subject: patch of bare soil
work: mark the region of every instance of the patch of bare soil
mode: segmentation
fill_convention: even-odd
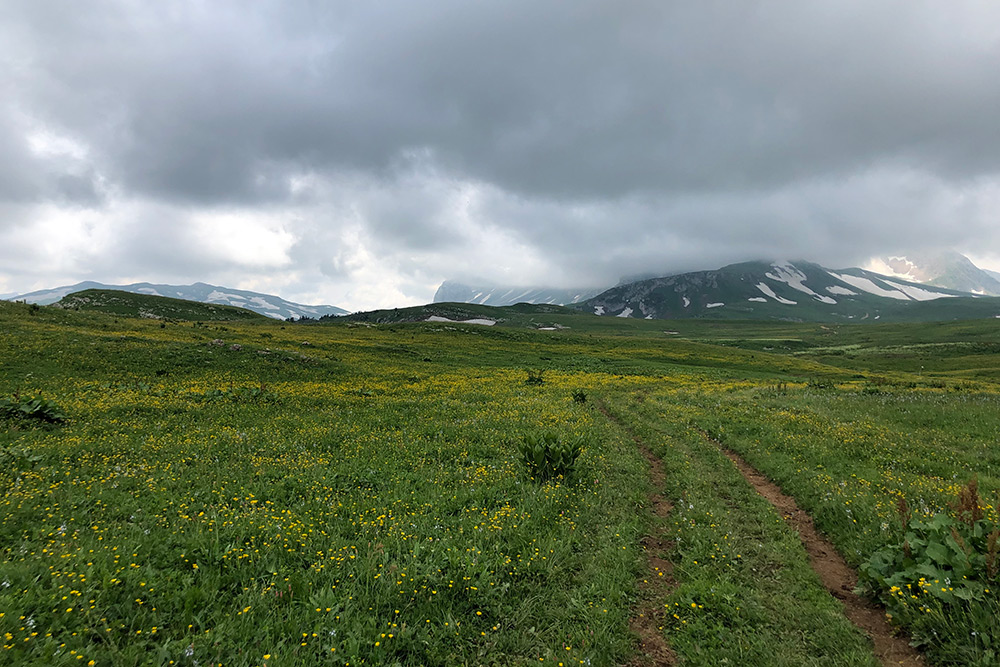
[[[672,577],[672,564],[667,558],[671,543],[667,540],[665,531],[654,529],[653,534],[646,535],[641,540],[647,563],[647,570],[640,584],[641,597],[635,614],[630,620],[630,629],[639,637],[640,651],[627,667],[670,667],[677,664],[677,658],[664,639],[663,634],[666,618],[663,602],[676,584]],[[666,518],[672,510],[672,505],[662,494],[665,472],[661,461],[632,429],[609,412],[603,404],[596,402],[596,407],[605,417],[619,426],[634,440],[650,465],[650,478],[653,488],[648,499],[650,511],[660,519]]]
[[[787,522],[797,531],[810,559],[810,564],[830,593],[843,604],[845,613],[849,620],[868,635],[874,643],[874,653],[883,665],[914,667],[924,665],[922,657],[905,639],[897,634],[887,621],[884,608],[853,593],[857,583],[857,574],[844,560],[829,541],[818,533],[811,517],[797,506],[793,498],[782,492],[779,487],[750,465],[741,457],[704,432],[706,438],[718,447],[736,466],[747,481],[754,487],[756,491],[773,505]]]

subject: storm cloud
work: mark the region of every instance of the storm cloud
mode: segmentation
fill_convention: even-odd
[[[608,286],[627,274],[701,269],[753,258],[805,258],[836,266],[860,263],[873,255],[946,246],[1000,265],[1000,124],[1000,8],[992,2],[597,2],[157,3],[9,0],[0,11],[0,292],[22,291],[85,279],[191,282],[201,280],[278,293],[286,298],[360,308],[427,302],[443,278],[479,278],[514,284]]]

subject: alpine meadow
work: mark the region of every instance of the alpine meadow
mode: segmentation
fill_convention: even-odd
[[[447,304],[288,323],[229,308],[117,292],[113,303],[94,294],[63,307],[0,302],[0,665],[310,666],[315,665],[995,665],[1000,663],[1000,355],[1000,320],[852,324],[603,318],[554,306],[497,307]],[[820,558],[839,558],[848,579],[831,587]]]

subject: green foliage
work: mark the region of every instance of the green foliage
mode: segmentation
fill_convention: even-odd
[[[527,374],[526,384],[535,386],[544,384],[543,370],[537,370],[537,371],[528,369]]]
[[[581,436],[563,439],[557,433],[550,431],[539,433],[533,433],[525,434],[519,447],[522,458],[532,477],[537,480],[544,481],[558,477],[569,477],[574,469],[576,460],[580,454],[585,443],[585,438]]]
[[[26,468],[32,468],[37,463],[42,460],[42,457],[23,446],[13,445],[0,446],[0,466],[12,470],[22,470]]]
[[[15,395],[13,399],[7,398],[0,399],[0,418],[17,421],[28,422],[43,422],[49,424],[60,424],[66,421],[67,416],[61,407],[53,401],[46,399],[41,396],[32,396],[25,398]]]
[[[259,387],[251,386],[244,386],[214,389],[203,392],[192,392],[189,397],[215,402],[247,402],[276,403],[280,402],[277,396],[262,383]]]
[[[581,403],[585,403],[587,400],[587,396],[586,392],[581,389],[576,389],[578,390],[573,391],[572,396],[574,402]]]
[[[905,502],[900,499],[899,510],[905,532],[901,542],[887,546],[875,552],[860,567],[862,589],[876,595],[897,620],[910,626],[914,639],[920,643],[936,643],[949,640],[938,631],[943,629],[937,619],[962,613],[973,637],[988,647],[1000,645],[1000,627],[987,620],[995,616],[989,605],[995,606],[996,591],[1000,586],[998,554],[1000,550],[1000,527],[984,517],[974,479],[961,490],[958,502],[952,506],[953,513],[941,512],[929,518],[912,517]],[[991,660],[998,655],[988,649],[977,656],[976,664]]]

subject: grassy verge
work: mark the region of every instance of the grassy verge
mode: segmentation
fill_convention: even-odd
[[[645,392],[630,398],[623,394],[607,396],[608,406],[661,456],[666,470],[667,494],[674,503],[674,511],[667,520],[677,543],[672,555],[677,588],[666,602],[669,625],[663,629],[666,637],[685,664],[710,665],[876,665],[868,640],[846,620],[838,603],[827,592],[810,567],[796,533],[785,525],[772,506],[750,487],[727,458],[705,442],[700,433],[686,429],[685,424],[663,419],[660,401],[645,400]]]
[[[954,559],[933,546],[923,552],[908,521],[900,520],[901,500],[916,520],[927,520],[938,513],[955,513],[952,507],[970,478],[977,477],[981,494],[982,526],[998,525],[997,492],[1000,487],[1000,454],[993,443],[1000,426],[997,394],[911,389],[869,393],[853,390],[741,388],[721,397],[711,392],[664,393],[657,401],[665,421],[694,424],[707,430],[794,496],[850,563],[859,567],[889,545],[911,551],[912,585],[872,589],[936,664],[996,664],[1000,635],[995,619],[1000,616],[1000,595],[987,570],[966,571],[975,558],[968,543],[963,547],[956,542]],[[945,529],[940,546],[945,549],[954,538]]]

